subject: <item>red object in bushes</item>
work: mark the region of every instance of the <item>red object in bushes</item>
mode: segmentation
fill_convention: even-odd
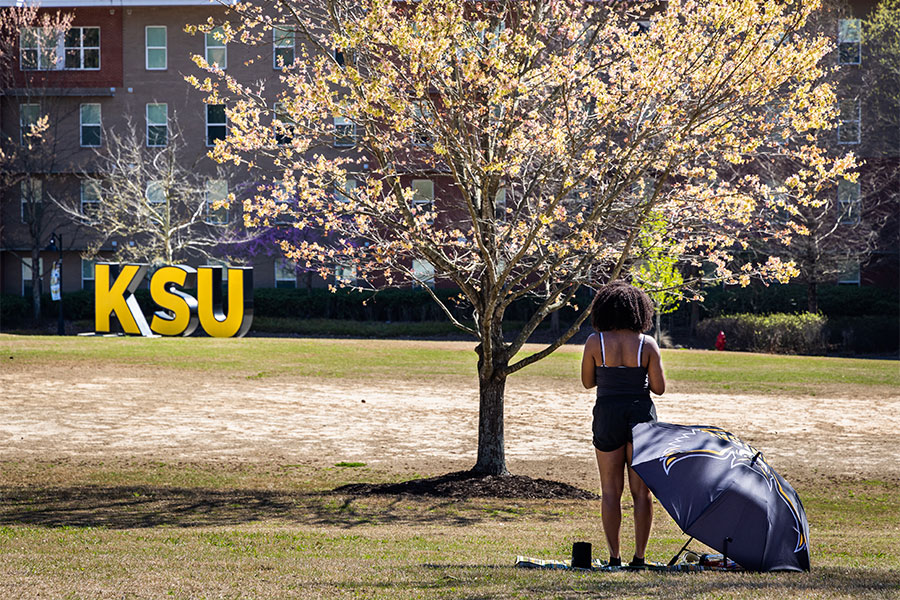
[[[716,350],[721,351],[725,350],[726,344],[726,337],[724,331],[720,331],[716,339],[715,346]]]

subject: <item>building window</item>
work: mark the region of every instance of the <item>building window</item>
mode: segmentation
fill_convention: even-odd
[[[280,69],[291,66],[294,62],[295,57],[294,52],[295,37],[294,30],[281,26],[277,26],[273,28],[273,44],[274,48],[273,57],[273,68]]]
[[[163,147],[167,145],[168,139],[167,110],[167,104],[163,103],[147,103],[146,108],[147,132],[147,146],[152,147]]]
[[[28,177],[21,181],[20,187],[21,191],[21,216],[23,224],[31,222],[33,217],[35,217],[41,208],[42,204],[42,180],[32,177]]]
[[[101,144],[101,105],[97,103],[81,104],[80,109],[80,142],[82,147],[99,147]]]
[[[434,181],[426,179],[417,179],[411,181],[411,186],[413,190],[413,198],[412,202],[414,210],[416,207],[421,211],[425,212],[433,210],[434,194]]]
[[[32,277],[33,273],[32,268],[32,260],[29,256],[28,258],[23,258],[22,267],[22,295],[29,298],[32,294]],[[41,286],[41,278],[44,276],[43,259],[41,256],[38,261],[39,266],[38,277],[38,285]]]
[[[96,70],[100,68],[100,27],[73,27],[68,30],[64,37],[65,68],[76,70]]]
[[[228,198],[228,184],[226,180],[208,180],[206,186],[206,193],[205,222],[209,224],[218,225],[226,224],[228,221],[228,208],[222,205]]]
[[[98,182],[93,180],[82,180],[80,184],[81,191],[80,195],[81,199],[81,214],[91,222],[97,222],[101,199],[100,186]]]
[[[412,262],[412,267],[411,271],[416,282],[421,285],[425,285],[429,287],[434,287],[434,279],[435,271],[433,265],[427,261],[418,259],[414,259]]]
[[[225,108],[225,104],[206,104],[206,146],[215,146],[216,140],[225,140],[227,133],[227,121]]]
[[[506,187],[502,187],[497,190],[494,198],[495,208],[495,218],[499,221],[506,221],[507,213],[506,214],[507,200]]]
[[[413,144],[416,146],[429,146],[433,145],[433,140],[426,126],[431,121],[431,112],[429,108],[422,103],[418,103],[412,106],[414,121]]]
[[[20,32],[19,46],[20,50],[20,70],[50,70],[60,68],[58,58],[59,37],[54,31],[40,27],[23,27]]]
[[[228,279],[229,265],[226,261],[220,259],[214,258],[207,258],[207,264],[211,266],[218,266],[222,268],[222,281],[227,283]]]
[[[334,49],[334,59],[337,64],[342,67],[345,66],[345,55],[341,49]]]
[[[861,282],[860,270],[860,264],[858,260],[849,261],[845,266],[842,272],[838,276],[837,284],[851,285],[855,285],[859,286]]]
[[[209,33],[205,33],[205,56],[207,63],[211,66],[217,66],[223,70],[227,68],[227,51],[225,43],[223,39],[223,31],[222,27],[216,27]]]
[[[167,30],[166,26],[147,26],[145,29],[145,68],[148,70],[163,70],[167,69]]]
[[[273,130],[277,146],[290,145],[292,141],[294,132],[294,128],[290,121],[290,117],[284,109],[284,105],[280,102],[275,102],[273,108]]]
[[[858,181],[854,182],[843,179],[838,182],[838,197],[839,223],[844,224],[857,224],[860,220],[860,185]]]
[[[34,129],[41,117],[39,104],[20,104],[20,140],[22,144],[26,144],[26,138],[30,137],[33,133]]]
[[[350,285],[355,285],[357,281],[357,270],[355,265],[343,264],[335,264],[334,271],[335,282],[339,284]]]
[[[353,147],[356,143],[356,126],[354,122],[344,117],[338,116],[334,118],[334,147]]]
[[[858,144],[860,141],[860,102],[858,98],[841,100],[839,104],[838,144]]]
[[[297,283],[296,268],[295,263],[286,259],[276,259],[275,264],[275,278],[276,288],[297,288]]]
[[[860,64],[861,60],[861,19],[841,19],[839,22],[838,43],[839,55],[839,64]]]
[[[334,189],[335,193],[335,198],[338,202],[345,203],[349,202],[351,196],[355,195],[355,191],[357,187],[357,180],[350,177],[346,177],[343,187],[339,183],[335,183]]]
[[[96,261],[94,260],[81,258],[81,286],[83,290],[94,290],[95,270]]]

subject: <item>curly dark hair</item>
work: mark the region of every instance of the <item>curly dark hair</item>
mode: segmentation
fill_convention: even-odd
[[[592,304],[591,321],[593,328],[597,331],[607,331],[619,329],[631,330],[639,333],[651,329],[654,310],[651,300],[645,292],[622,281],[617,280],[601,287],[597,293]]]

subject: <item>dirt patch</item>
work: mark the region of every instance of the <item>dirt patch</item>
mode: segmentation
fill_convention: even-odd
[[[430,380],[318,379],[282,376],[256,380],[232,374],[215,376],[163,369],[124,371],[103,365],[88,370],[62,359],[36,371],[4,362],[0,371],[0,454],[7,460],[73,460],[97,462],[114,460],[248,462],[332,467],[340,461],[359,462],[409,478],[466,470],[475,463],[478,397],[475,378],[443,377]],[[867,397],[708,394],[670,393],[656,400],[660,421],[722,426],[763,451],[768,461],[788,478],[829,476],[900,481],[900,464],[896,459],[896,433],[900,428],[900,399],[896,394]],[[538,377],[512,377],[506,397],[506,453],[509,469],[516,474],[561,481],[583,489],[596,490],[599,484],[591,441],[592,393],[573,380],[570,385]]]
[[[555,481],[518,475],[501,476],[481,475],[468,471],[460,471],[435,477],[388,484],[352,484],[339,487],[333,491],[339,494],[362,495],[392,495],[403,494],[461,499],[467,498],[562,499],[585,500],[598,500],[600,496],[571,485]]]

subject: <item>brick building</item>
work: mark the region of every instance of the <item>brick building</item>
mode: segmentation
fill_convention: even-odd
[[[53,211],[45,195],[69,199],[87,209],[99,199],[77,174],[90,171],[97,147],[103,148],[106,130],[124,126],[127,116],[145,130],[147,146],[164,145],[169,129],[176,120],[187,144],[185,152],[209,177],[210,201],[254,178],[247,172],[228,180],[217,179],[215,164],[205,156],[213,140],[225,134],[224,110],[204,104],[203,95],[184,81],[186,74],[202,74],[190,58],[196,54],[223,65],[240,80],[259,80],[272,90],[279,86],[278,58],[291,59],[296,51],[294,38],[274,35],[271,44],[252,57],[246,47],[237,44],[224,47],[211,36],[184,32],[185,25],[204,23],[209,16],[222,17],[226,9],[207,0],[95,0],[43,1],[43,11],[69,10],[74,16],[68,33],[50,42],[29,31],[19,37],[18,62],[0,97],[0,127],[5,143],[16,143],[37,115],[48,115],[54,152],[28,169],[22,168],[18,183],[0,191],[0,293],[28,295],[33,264],[31,249],[38,247],[41,273],[56,259],[56,251],[46,250],[52,232],[62,237],[64,292],[93,286],[93,263],[81,257],[91,234]],[[842,278],[843,283],[898,286],[897,216],[891,214],[873,258]],[[897,164],[900,160],[899,144],[867,144],[863,137],[866,106],[850,103],[843,109],[839,144],[855,148],[871,164]],[[855,19],[841,19],[839,37],[841,69],[864,70],[865,49],[860,47],[859,18],[873,8],[869,2],[857,2],[852,7]],[[325,282],[298,274],[275,256],[262,255],[254,259],[256,287],[292,287]],[[25,198],[31,195],[48,208],[38,231],[27,224]],[[846,192],[848,201],[859,202],[865,219],[867,185],[864,173],[860,188]],[[435,197],[434,180],[412,182],[424,202]],[[53,43],[63,59],[56,63],[48,62]],[[0,0],[0,8],[20,5],[17,0]],[[890,193],[891,181],[876,193]],[[335,146],[341,147],[342,136],[336,135]],[[111,254],[112,244],[104,249]]]

